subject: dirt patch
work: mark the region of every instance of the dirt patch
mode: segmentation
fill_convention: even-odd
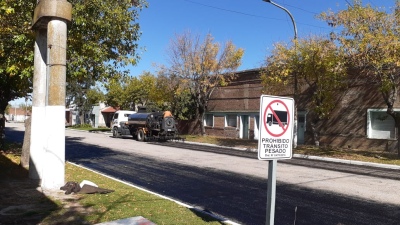
[[[74,194],[66,195],[63,191],[59,190],[47,191],[42,189],[38,180],[30,179],[28,171],[20,166],[18,159],[20,155],[20,146],[7,146],[7,151],[0,150],[0,225],[16,224],[21,225],[28,225],[32,224],[49,225],[76,224],[89,224],[83,220],[86,214],[91,212],[90,208],[81,206],[78,201],[83,195]]]
[[[66,195],[63,191],[46,191],[41,189],[37,182],[27,178],[15,180],[9,179],[0,181],[1,190],[0,188],[0,225],[11,224],[39,224],[43,225],[70,224],[89,224],[83,220],[86,214],[91,212],[91,209],[80,205],[78,201],[82,196],[75,194]]]

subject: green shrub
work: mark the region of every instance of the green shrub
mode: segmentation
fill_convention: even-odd
[[[90,124],[76,124],[71,127],[73,128],[92,128],[92,125]]]

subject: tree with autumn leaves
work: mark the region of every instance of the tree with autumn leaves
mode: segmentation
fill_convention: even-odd
[[[396,127],[400,128],[400,114],[393,108],[398,96],[399,75],[399,40],[400,4],[397,0],[391,12],[365,5],[359,0],[355,0],[347,9],[336,12],[329,11],[321,14],[319,18],[324,20],[335,29],[328,38],[314,37],[296,40],[290,45],[276,44],[272,53],[266,60],[265,74],[263,78],[268,92],[272,93],[271,86],[287,85],[294,86],[294,78],[299,79],[311,88],[313,95],[310,108],[315,123],[328,117],[335,104],[335,93],[346,87],[346,69],[351,68],[359,70],[365,79],[375,80],[388,107],[387,113],[396,120]],[[125,65],[135,64],[138,57],[135,53],[139,25],[131,22],[137,18],[140,7],[145,4],[141,0],[137,8],[130,9],[131,1],[117,1],[116,7],[109,7],[114,1],[93,1],[89,4],[84,1],[71,1],[74,6],[74,19],[69,30],[69,44],[68,79],[72,82],[85,83],[88,77],[94,78],[89,82],[100,80],[104,81],[121,74],[128,74],[123,69]],[[204,135],[203,116],[206,111],[209,98],[215,88],[229,83],[240,64],[243,50],[228,42],[223,46],[215,42],[210,33],[202,42],[199,37],[186,33],[178,36],[171,43],[169,52],[170,66],[162,69],[154,84],[157,90],[169,90],[152,96],[160,105],[180,99],[195,104],[195,117]],[[18,97],[24,97],[30,90],[31,84],[30,77],[32,72],[33,38],[29,25],[36,0],[26,1],[13,0],[0,3],[0,39],[0,56],[2,64],[0,68],[1,83],[0,109],[5,108],[3,103]],[[100,20],[90,20],[97,16]],[[182,107],[175,104],[170,107]],[[88,9],[92,14],[85,14]]]
[[[321,120],[329,118],[330,113],[336,104],[336,96],[338,92],[342,91],[345,85],[346,71],[345,62],[341,50],[332,41],[319,37],[312,37],[307,39],[295,40],[292,46],[280,43],[276,44],[272,54],[266,60],[266,64],[261,77],[264,88],[264,92],[270,94],[282,94],[282,90],[286,90],[288,85],[293,91],[296,87],[301,90],[307,89],[312,96],[310,100],[308,115],[310,119],[315,143],[319,142],[318,132],[316,126]]]
[[[400,112],[394,110],[394,105],[399,96],[400,74],[400,1],[396,1],[395,5],[390,13],[374,8],[371,5],[363,6],[361,0],[355,0],[351,6],[344,10],[335,13],[331,11],[321,14],[320,18],[324,19],[331,26],[335,28],[340,27],[339,31],[332,33],[331,38],[338,43],[343,49],[346,58],[350,63],[352,67],[360,71],[364,78],[373,81],[378,87],[387,106],[387,114],[393,117],[397,131],[400,127]],[[397,132],[397,140],[400,141],[400,132]],[[400,144],[398,144],[398,155],[400,158]]]
[[[215,41],[211,34],[207,34],[202,41],[200,35],[193,35],[189,32],[186,32],[177,36],[172,40],[168,50],[169,67],[166,67],[162,73],[169,77],[179,80],[178,91],[183,94],[186,89],[195,104],[195,111],[194,120],[201,130],[201,134],[205,136],[204,117],[207,108],[209,99],[215,89],[220,86],[226,86],[235,76],[236,69],[241,65],[241,60],[245,50],[236,47],[230,40],[223,45]]]
[[[107,101],[108,104],[121,106],[124,104],[115,100],[125,98],[123,99],[131,98],[128,102],[156,108],[164,110],[165,109],[171,110],[178,119],[193,119],[195,123],[194,127],[200,127],[201,133],[205,135],[205,130],[203,122],[204,117],[210,97],[214,89],[229,84],[230,81],[235,78],[235,72],[241,63],[241,59],[244,53],[243,49],[235,47],[232,42],[227,42],[222,46],[208,33],[202,41],[199,35],[192,35],[189,31],[175,36],[177,37],[171,41],[168,52],[168,57],[170,64],[162,66],[157,77],[148,73],[142,74],[139,78],[133,77],[127,77],[109,82],[106,86],[108,88]]]
[[[396,128],[400,129],[400,112],[394,110],[394,104],[397,100],[399,95],[400,69],[400,2],[396,1],[392,11],[387,11],[367,5],[363,5],[361,0],[355,0],[345,9],[337,12],[329,11],[320,14],[319,18],[326,21],[330,26],[337,29],[333,30],[328,38],[309,38],[296,41],[291,45],[276,44],[273,53],[266,60],[266,71],[263,78],[264,82],[274,82],[280,85],[288,84],[293,85],[295,76],[305,82],[312,88],[313,93],[311,110],[314,114],[314,118],[320,118],[329,117],[329,113],[335,105],[334,92],[346,87],[346,74],[347,69],[357,70],[360,74],[359,78],[372,81],[377,85],[387,106],[387,113],[394,118]],[[400,132],[396,139],[400,140]],[[398,151],[400,157],[400,144]],[[314,84],[310,83],[311,78]]]
[[[158,72],[157,77],[145,71],[140,77],[116,77],[119,79],[110,79],[105,86],[108,92],[106,100],[109,105],[127,108],[132,108],[132,104],[136,104],[152,108],[163,110],[171,110],[176,118],[183,119],[193,119],[195,123],[194,127],[200,127],[201,133],[205,136],[205,130],[203,122],[204,117],[210,97],[214,89],[228,84],[235,76],[235,72],[241,63],[241,59],[244,53],[243,49],[235,47],[232,42],[227,42],[222,46],[208,33],[203,41],[199,35],[193,35],[189,32],[178,35],[171,42],[168,52],[169,65],[163,65]]]

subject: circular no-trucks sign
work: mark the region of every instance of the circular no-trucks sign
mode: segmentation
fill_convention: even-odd
[[[260,99],[260,120],[259,129],[260,133],[259,138],[258,153],[258,157],[260,160],[287,159],[292,157],[293,129],[294,105],[294,100],[291,98],[276,96],[262,95]]]

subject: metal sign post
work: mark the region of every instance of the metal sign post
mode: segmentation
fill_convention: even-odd
[[[269,161],[268,172],[268,185],[267,204],[266,223],[266,225],[273,225],[274,223],[275,210],[276,190],[276,174],[277,160],[271,160]]]
[[[294,100],[291,98],[275,96],[262,95],[260,99],[260,119],[259,130],[260,132],[258,144],[258,156],[259,160],[269,160],[268,175],[268,189],[266,223],[268,225],[274,225],[276,192],[276,177],[277,159],[290,159],[292,156],[293,132]]]

